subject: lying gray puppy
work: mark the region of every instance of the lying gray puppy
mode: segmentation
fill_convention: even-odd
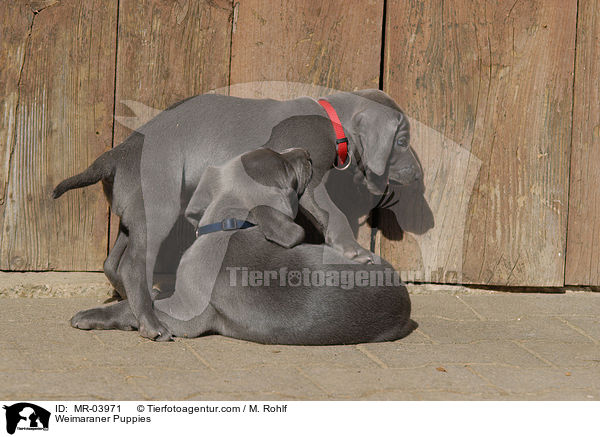
[[[118,237],[104,265],[104,271],[115,288],[123,297],[127,296],[142,336],[159,340],[169,340],[170,333],[156,318],[152,309],[151,293],[154,268],[161,245],[186,207],[206,168],[221,164],[234,157],[263,145],[279,151],[300,144],[310,152],[313,162],[313,177],[300,201],[300,210],[324,237],[325,243],[346,257],[363,263],[373,261],[373,254],[357,243],[346,218],[331,200],[320,179],[335,165],[336,157],[336,137],[329,116],[318,102],[308,97],[287,101],[244,99],[218,95],[201,95],[185,101],[163,112],[139,129],[122,144],[101,156],[85,171],[60,183],[52,194],[56,198],[68,190],[102,181],[113,212],[121,218]],[[407,119],[392,99],[380,90],[335,93],[326,99],[336,111],[348,141],[349,158],[343,163],[374,195],[383,193],[389,180],[407,184],[421,177],[422,170],[409,145],[409,125]],[[348,192],[352,193],[354,187],[348,186]]]
[[[304,232],[294,221],[300,196],[309,182],[312,169],[308,154],[303,149],[293,149],[280,154],[266,148],[244,154],[219,167],[208,167],[187,207],[185,217],[202,233],[184,255],[178,268],[175,289],[171,296],[153,301],[159,321],[176,336],[191,337],[212,333],[263,343],[312,345],[341,344],[396,340],[408,334],[415,327],[410,318],[410,301],[406,288],[392,277],[393,268],[388,264],[368,265],[348,261],[343,255],[324,245],[298,244],[303,240]],[[82,329],[138,329],[139,324],[126,300],[118,303],[81,312],[72,318],[72,325]],[[224,219],[237,219],[237,230],[217,230]],[[322,265],[323,251],[331,251],[330,257],[337,257],[339,264]],[[254,227],[244,228],[241,223],[256,223]]]

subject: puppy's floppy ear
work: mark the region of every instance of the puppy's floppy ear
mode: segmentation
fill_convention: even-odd
[[[191,198],[185,211],[185,217],[195,228],[212,200],[214,187],[220,183],[221,172],[218,168],[212,167],[208,167],[204,172]]]
[[[367,167],[374,173],[380,177],[384,174],[394,143],[394,138],[397,127],[397,121],[387,113],[375,107],[369,107],[353,115],[353,124],[357,130],[362,149],[361,157]]]
[[[291,148],[279,153],[284,158],[286,162],[290,164],[294,173],[295,181],[290,179],[288,187],[295,189],[299,196],[301,195],[310,181],[312,176],[312,163],[309,152],[307,150],[300,148]]]
[[[266,205],[261,205],[252,209],[250,213],[250,218],[256,223],[266,239],[286,248],[294,247],[303,241],[305,236],[304,229],[293,221],[289,216],[276,209]]]

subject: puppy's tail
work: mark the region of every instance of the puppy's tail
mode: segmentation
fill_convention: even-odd
[[[113,160],[110,157],[112,150],[98,157],[88,168],[81,173],[66,179],[57,185],[52,194],[53,199],[58,198],[67,191],[77,188],[88,186],[96,183],[102,180],[107,180],[112,179],[114,172]]]

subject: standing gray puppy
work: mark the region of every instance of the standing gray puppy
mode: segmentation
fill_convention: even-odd
[[[303,149],[292,149],[280,154],[267,148],[244,154],[219,167],[209,167],[205,172],[185,211],[185,217],[198,229],[211,231],[200,236],[184,254],[177,272],[175,289],[172,295],[153,302],[160,322],[176,336],[191,337],[212,333],[263,343],[313,345],[356,343],[395,340],[408,334],[415,326],[410,320],[410,301],[406,289],[398,280],[389,264],[367,265],[350,261],[326,245],[298,244],[303,240],[304,230],[294,222],[300,197],[311,177],[311,164],[308,154]],[[73,326],[83,329],[137,329],[139,325],[127,302],[123,302],[80,312],[72,320]],[[226,231],[214,226],[227,219],[256,223],[256,227]],[[338,264],[322,265],[323,251],[331,251],[330,259],[337,258]]]
[[[300,201],[300,210],[324,236],[326,244],[349,259],[364,263],[372,262],[374,255],[357,243],[346,218],[330,199],[321,182],[322,178],[333,166],[336,159],[336,136],[326,112],[316,100],[306,97],[288,101],[246,99],[217,95],[202,95],[187,100],[166,110],[140,128],[122,144],[101,156],[85,171],[60,183],[53,194],[56,199],[67,190],[92,184],[101,180],[113,211],[121,218],[118,237],[104,265],[105,273],[120,294],[127,297],[142,336],[158,340],[170,340],[170,333],[154,314],[151,297],[153,273],[160,247],[183,212],[207,167],[222,164],[232,158],[263,145],[280,151],[301,143],[310,153],[313,161],[313,177]],[[357,180],[375,194],[383,193],[389,180],[407,184],[421,177],[422,171],[409,145],[409,123],[399,107],[381,90],[368,90],[351,93],[343,92],[326,97],[337,113],[349,142],[350,165],[347,170],[356,174]],[[270,138],[278,138],[277,144],[269,145]]]

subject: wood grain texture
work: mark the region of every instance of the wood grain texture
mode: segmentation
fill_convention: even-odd
[[[565,282],[570,285],[600,285],[600,249],[598,236],[600,235],[600,86],[599,82],[600,72],[600,11],[597,0],[579,0],[574,99],[573,125],[567,243],[567,257]]]
[[[415,2],[411,0],[388,0],[384,87],[413,118],[413,145],[423,160],[427,198],[435,220],[434,231],[420,235],[407,234],[402,242],[382,238],[382,256],[393,260],[400,271],[415,272],[424,280],[434,282],[458,282],[501,285],[563,286],[564,273],[573,76],[577,0],[510,0],[495,2],[472,0],[457,2]]]
[[[227,0],[182,0],[165,2],[160,0],[120,0],[116,98],[116,115],[133,115],[122,102],[128,100],[161,110],[185,98],[227,86],[228,80],[232,8],[231,2]],[[132,131],[119,123],[115,124],[115,145],[120,144]]]
[[[119,14],[118,54],[117,58],[116,115],[114,147],[123,141],[130,133],[156,113],[185,98],[228,86],[231,38],[232,2],[227,0],[179,0],[175,1],[149,0],[121,0]],[[189,231],[182,220],[175,228],[169,239],[173,245],[169,251],[180,251],[191,242]],[[119,219],[113,215],[111,219],[111,243],[115,239]],[[176,265],[171,261],[159,263],[158,271],[171,271]]]
[[[292,99],[301,96],[310,96],[315,98],[336,92],[378,87],[379,83],[383,9],[383,0],[338,0],[325,2],[312,0],[298,2],[289,0],[242,0],[237,3],[234,16],[232,47],[230,95],[254,98]],[[371,248],[371,227],[364,223],[365,217],[359,218],[354,216],[349,218],[356,232],[359,243],[367,248]],[[368,203],[367,199],[354,198],[353,202]]]
[[[317,97],[326,89],[349,91],[359,89],[378,88],[383,8],[383,0],[339,0],[324,2],[316,0],[299,1],[285,0],[242,0],[237,3],[234,20],[232,48],[231,73],[232,94],[247,97],[269,97],[283,99],[306,95]]]
[[[1,87],[3,111],[0,115],[1,178],[0,183],[0,268],[10,270],[100,270],[106,254],[108,208],[98,186],[72,192],[57,201],[51,200],[50,193],[59,181],[84,169],[111,145],[114,79],[114,59],[116,24],[116,1],[87,2],[49,0],[33,2],[1,2],[2,54]]]

